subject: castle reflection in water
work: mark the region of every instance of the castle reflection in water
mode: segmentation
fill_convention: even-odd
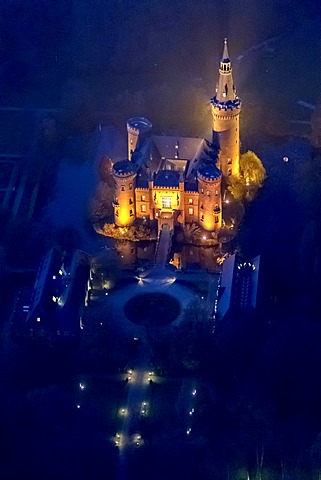
[[[179,270],[192,269],[197,268],[206,270],[210,272],[218,272],[219,268],[217,263],[218,251],[218,247],[212,247],[200,246],[188,244],[188,245],[173,246],[169,257],[170,261],[169,263],[173,265]],[[152,241],[143,241],[139,242],[121,241],[115,240],[115,249],[118,255],[121,268],[129,269],[133,269],[141,267],[148,267],[152,265],[154,261],[155,255],[156,242]]]

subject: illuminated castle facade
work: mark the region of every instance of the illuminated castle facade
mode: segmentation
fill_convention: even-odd
[[[237,96],[233,81],[231,64],[225,39],[223,55],[220,63],[218,84],[215,95],[211,101],[213,122],[213,142],[198,138],[158,136],[152,134],[152,125],[148,119],[140,117],[130,119],[127,124],[128,140],[128,159],[115,163],[112,172],[115,183],[114,214],[115,224],[120,227],[130,226],[136,219],[149,220],[158,220],[159,231],[165,223],[173,230],[176,224],[197,223],[205,230],[211,232],[222,228],[222,178],[232,175],[239,177],[239,116],[241,104]]]

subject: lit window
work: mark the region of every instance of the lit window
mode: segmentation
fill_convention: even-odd
[[[218,196],[218,190],[215,191],[215,196]]]
[[[171,208],[172,204],[172,198],[170,197],[162,197],[162,208]]]
[[[125,187],[123,184],[121,187],[121,191],[125,191]]]
[[[193,205],[193,199],[191,198],[189,198],[189,204],[192,205]]]
[[[204,189],[202,187],[201,191],[202,195],[204,193]]]
[[[210,196],[210,191],[207,191],[206,194],[208,196]]]
[[[145,195],[142,195],[141,197],[141,201],[146,201],[146,199]]]
[[[142,205],[141,208],[141,212],[146,212],[146,205]]]
[[[133,185],[131,182],[129,185],[129,186],[130,191],[133,187]]]
[[[52,296],[52,300],[53,302],[57,302],[57,298],[54,296]]]
[[[133,140],[131,138],[130,140],[130,144],[132,145],[133,144]]]
[[[38,316],[36,320],[38,321],[36,322],[38,322],[42,321],[41,320],[40,316],[39,318]]]
[[[194,212],[193,208],[189,208],[188,211],[189,215],[193,215],[194,213]]]

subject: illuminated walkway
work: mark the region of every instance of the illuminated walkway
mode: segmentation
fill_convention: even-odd
[[[155,265],[161,268],[165,268],[167,263],[170,250],[171,246],[171,233],[170,228],[168,224],[163,224],[162,229],[160,233],[156,248],[155,261]]]
[[[119,449],[119,456],[117,470],[114,480],[125,480],[129,478],[128,465],[128,457],[131,453],[133,449],[138,449],[144,445],[144,439],[139,430],[139,425],[141,418],[148,414],[149,403],[148,402],[149,379],[151,378],[149,374],[150,364],[150,351],[147,343],[141,343],[139,357],[136,362],[133,369],[128,372],[128,378],[130,378],[128,385],[129,389],[128,393],[126,406],[123,407],[120,412],[124,417],[121,428],[116,434],[115,439],[115,443]]]

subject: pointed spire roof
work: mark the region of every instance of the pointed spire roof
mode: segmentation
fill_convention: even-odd
[[[215,97],[217,102],[224,102],[233,101],[237,99],[236,92],[233,81],[232,72],[231,62],[229,56],[227,44],[227,37],[224,41],[224,45],[223,54],[220,62],[219,73],[219,80],[217,90]]]
[[[225,38],[224,41],[224,48],[222,57],[221,62],[225,62],[228,61],[228,62],[230,61],[229,58],[227,43],[227,38]]]

